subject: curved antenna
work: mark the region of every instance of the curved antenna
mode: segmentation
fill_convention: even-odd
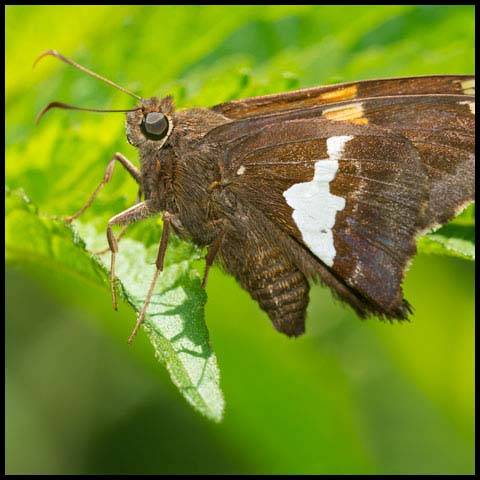
[[[112,81],[107,79],[92,71],[88,69],[65,57],[55,50],[47,50],[38,56],[33,65],[34,68],[38,62],[43,58],[48,55],[53,56],[70,65],[110,85],[139,100],[142,101],[142,97],[141,97],[118,85]]]
[[[143,107],[138,107],[131,109],[120,109],[118,110],[100,109],[84,108],[70,105],[60,102],[54,102],[50,103],[43,108],[36,117],[35,124],[38,124],[41,119],[50,109],[55,108],[70,110],[79,110],[84,111],[105,113],[118,112],[130,112],[139,110]]]

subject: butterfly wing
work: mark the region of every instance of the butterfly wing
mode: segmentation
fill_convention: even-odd
[[[323,86],[298,90],[277,94],[254,97],[222,103],[212,108],[214,111],[218,112],[231,119],[239,119],[270,115],[277,115],[288,111],[299,110],[345,101],[357,101],[365,98],[406,95],[456,94],[475,95],[475,77],[471,75],[435,75],[433,76],[423,76],[368,80]]]
[[[289,258],[308,277],[321,279],[332,287],[329,271],[347,286],[355,302],[343,296],[363,316],[374,313],[388,317],[405,318],[408,307],[403,298],[400,285],[406,265],[415,252],[415,226],[427,202],[427,178],[415,149],[409,141],[397,135],[387,133],[375,127],[351,125],[318,119],[314,120],[294,120],[268,126],[251,136],[230,144],[225,160],[224,174],[229,190],[248,212],[248,218],[257,218],[259,223],[269,223],[276,226],[303,246],[303,253],[297,252]]]
[[[400,95],[366,98],[360,101],[345,101],[270,115],[262,115],[232,122],[229,129],[233,129],[237,138],[245,136],[266,126],[296,119],[326,119],[336,123],[342,123],[377,126],[394,133],[402,135],[413,143],[417,150],[428,177],[429,202],[425,214],[419,221],[419,230],[426,231],[446,222],[474,199],[475,123],[475,96],[470,94],[454,95],[441,94],[417,95]],[[473,90],[471,76],[462,82],[458,79],[454,81],[469,87],[468,92]]]
[[[415,251],[415,238],[419,230],[450,217],[456,209],[473,199],[474,99],[471,95],[442,95],[401,96],[369,98],[358,102],[346,101],[268,116],[260,116],[234,121],[211,132],[212,137],[224,151],[222,166],[228,188],[249,212],[251,218],[263,218],[302,246],[303,253],[297,252],[289,258],[307,277],[320,278],[362,316],[373,314],[390,318],[405,318],[410,308],[403,298],[401,283],[406,268]],[[451,193],[442,199],[441,191]]]

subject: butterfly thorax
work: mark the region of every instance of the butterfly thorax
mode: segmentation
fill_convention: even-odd
[[[221,186],[222,174],[219,167],[219,156],[215,145],[203,141],[204,136],[218,125],[225,124],[224,116],[207,109],[192,109],[178,112],[175,116],[172,134],[162,150],[162,155],[168,155],[170,164],[160,175],[161,179],[167,183],[167,197],[171,192],[171,197],[167,198],[167,203],[173,202],[175,210],[182,224],[193,241],[200,245],[207,245],[212,242],[218,232],[218,221],[221,215],[212,193]],[[169,148],[172,153],[170,158]]]
[[[184,230],[193,241],[200,245],[208,245],[214,237],[217,229],[215,223],[218,217],[212,197],[212,190],[223,181],[218,162],[218,152],[213,151],[217,146],[203,141],[204,136],[218,126],[230,122],[224,116],[209,109],[198,108],[175,112],[171,97],[160,99],[153,97],[142,102],[140,109],[128,113],[126,130],[128,141],[138,149],[141,163],[142,189],[145,200],[150,200],[155,211],[167,211],[171,214],[176,215]]]

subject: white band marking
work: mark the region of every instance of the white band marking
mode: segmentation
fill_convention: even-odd
[[[314,176],[311,181],[293,185],[282,194],[293,211],[292,216],[302,235],[304,241],[311,251],[327,265],[332,267],[336,252],[333,239],[333,229],[337,212],[342,210],[345,206],[345,199],[330,193],[329,184],[335,177],[339,166],[338,162],[344,150],[346,143],[354,137],[351,136],[334,136],[327,139],[327,145],[328,159],[321,159],[316,162]]]

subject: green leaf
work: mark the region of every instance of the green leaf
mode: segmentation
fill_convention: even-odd
[[[475,260],[475,245],[470,241],[459,238],[449,237],[439,234],[430,234],[419,239],[417,243],[418,252],[423,253],[443,255],[457,257],[469,260]]]
[[[474,261],[475,259],[475,222],[474,211],[475,205],[472,204],[450,222],[433,233],[428,234],[418,239],[417,246],[419,253],[443,255],[456,257]]]
[[[165,269],[158,281],[146,315],[144,325],[159,361],[165,364],[174,383],[185,397],[197,410],[214,421],[221,421],[225,402],[219,386],[219,372],[216,359],[209,342],[208,332],[204,320],[205,291],[201,287],[199,277],[191,265],[199,258],[200,252],[196,248],[177,239],[173,239],[169,246]],[[9,263],[38,264],[80,275],[87,280],[101,284],[107,289],[109,284],[108,275],[109,254],[103,254],[100,259],[88,252],[103,249],[105,245],[105,235],[97,233],[93,225],[77,223],[73,228],[57,218],[42,215],[23,193],[6,191],[6,258]],[[157,248],[154,243],[147,247],[142,242],[128,238],[121,241],[117,262],[117,275],[122,296],[137,312],[141,310],[146,293],[155,268],[154,262]]]

